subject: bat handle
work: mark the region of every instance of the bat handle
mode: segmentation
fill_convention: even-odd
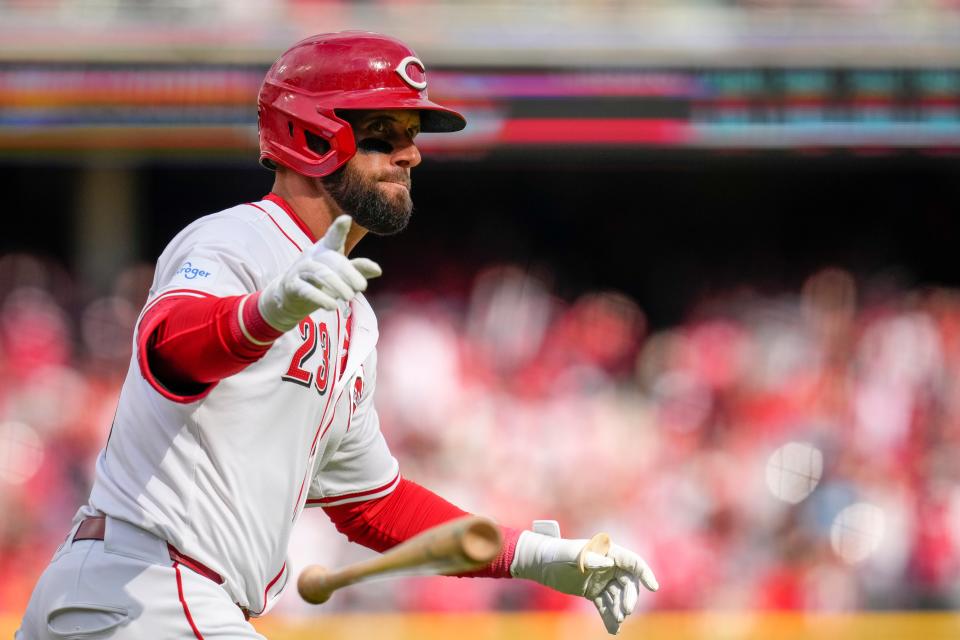
[[[331,571],[316,565],[309,566],[300,573],[297,584],[300,595],[308,602],[315,604],[326,602],[334,591],[343,587],[370,579],[389,576],[420,574],[429,575],[458,573],[474,570],[486,565],[495,558],[502,548],[502,537],[499,528],[489,519],[477,516],[465,516],[424,531],[380,556]]]

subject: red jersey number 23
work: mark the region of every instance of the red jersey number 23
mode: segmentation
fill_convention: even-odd
[[[293,355],[286,373],[281,376],[283,380],[308,387],[315,381],[315,389],[322,395],[328,390],[331,348],[329,332],[325,323],[316,324],[309,318],[304,318],[299,325],[299,332],[303,342]],[[304,368],[306,364],[317,350],[318,344],[321,352],[321,357],[315,373]]]

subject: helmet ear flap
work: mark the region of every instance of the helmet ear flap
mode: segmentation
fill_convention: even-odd
[[[316,154],[321,157],[325,155],[330,151],[331,147],[330,143],[325,139],[321,137],[309,130],[304,131],[307,147]]]
[[[340,118],[331,110],[323,110],[316,108],[308,97],[289,92],[281,92],[268,108],[259,108],[259,120],[261,144],[261,164],[270,169],[268,162],[288,167],[301,174],[311,177],[321,177],[330,174],[348,161],[357,151],[352,129],[348,122]]]
[[[352,128],[347,122],[337,117],[332,111],[326,114],[318,113],[317,117],[303,127],[300,132],[306,148],[317,157],[316,165],[304,173],[313,177],[322,177],[334,172],[351,159],[357,152],[356,142]]]

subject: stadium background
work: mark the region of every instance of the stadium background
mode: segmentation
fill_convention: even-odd
[[[255,96],[262,74],[280,51],[309,33],[358,27],[386,32],[409,41],[430,68],[431,96],[466,112],[469,128],[460,136],[422,137],[425,160],[414,176],[415,222],[399,239],[366,239],[362,250],[386,269],[371,294],[382,328],[380,408],[385,432],[407,475],[465,507],[519,527],[538,517],[556,517],[569,537],[606,530],[647,557],[664,587],[621,632],[634,638],[956,637],[960,624],[950,612],[960,603],[960,277],[955,248],[960,179],[960,5],[950,0],[480,1],[142,0],[0,0],[0,178],[7,228],[0,245],[0,633],[14,629],[33,585],[88,491],[95,456],[104,441],[128,359],[132,327],[161,248],[187,221],[267,192],[272,177],[256,165]],[[604,637],[587,604],[515,582],[429,578],[345,590],[324,607],[308,608],[290,592],[257,627],[272,637]],[[320,512],[307,512],[292,544],[291,563],[340,565],[367,554],[339,537]]]

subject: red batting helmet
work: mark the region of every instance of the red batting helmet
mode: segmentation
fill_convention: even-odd
[[[461,114],[428,100],[425,66],[411,49],[396,39],[370,32],[348,31],[337,33],[316,35],[298,42],[280,56],[267,73],[258,95],[258,116],[261,165],[273,169],[280,164],[306,176],[317,177],[328,175],[346,163],[357,152],[351,125],[336,114],[337,110],[362,109],[415,109],[421,111],[421,132],[450,132],[462,130],[467,123]]]

